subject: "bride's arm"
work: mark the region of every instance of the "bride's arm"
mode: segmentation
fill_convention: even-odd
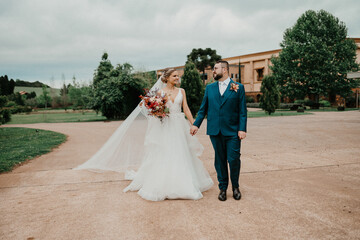
[[[194,120],[190,110],[187,103],[186,97],[185,90],[181,88],[181,92],[183,96],[183,110],[185,115],[192,125],[194,122]]]

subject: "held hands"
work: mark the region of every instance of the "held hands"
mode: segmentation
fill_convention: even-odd
[[[198,131],[198,127],[193,125],[192,125],[190,129],[190,133],[192,136],[196,134]]]
[[[246,137],[246,132],[242,131],[238,131],[238,136],[240,140],[247,138]]]

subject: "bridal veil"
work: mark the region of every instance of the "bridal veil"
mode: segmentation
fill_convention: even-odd
[[[148,117],[148,112],[146,108],[138,105],[117,129],[102,147],[98,151],[97,153],[84,163],[73,169],[77,170],[86,169],[99,172],[100,171],[111,171],[122,172],[124,173],[131,170],[137,170],[141,163],[144,153],[144,144],[148,123],[147,119]],[[151,91],[155,91],[161,89],[165,86],[160,77],[150,90]]]

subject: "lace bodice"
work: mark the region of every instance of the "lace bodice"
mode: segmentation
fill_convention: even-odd
[[[173,103],[169,96],[169,99],[167,103],[167,106],[171,115],[178,113],[182,113],[181,108],[183,100],[183,96],[180,89],[178,89],[178,92]],[[161,92],[165,94],[163,91]]]

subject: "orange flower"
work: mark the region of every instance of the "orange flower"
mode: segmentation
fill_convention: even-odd
[[[163,118],[167,117],[169,113],[169,109],[166,105],[167,101],[168,100],[166,96],[161,96],[156,94],[157,90],[151,92],[147,89],[145,89],[145,95],[140,95],[139,97],[143,100],[140,102],[140,106],[144,106],[149,110],[148,114],[155,117],[159,118],[162,121]]]
[[[239,85],[235,83],[231,83],[230,91],[231,90],[232,90],[236,92],[237,92],[238,88],[239,90]]]

